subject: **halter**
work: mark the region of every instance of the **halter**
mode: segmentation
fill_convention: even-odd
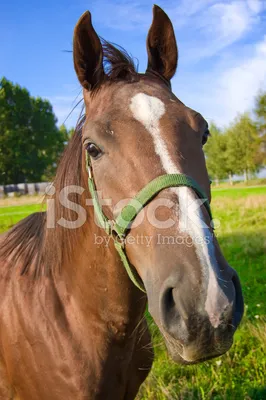
[[[101,228],[103,228],[108,235],[114,239],[114,245],[132,282],[142,291],[146,293],[143,284],[140,280],[134,267],[132,267],[127,257],[125,249],[125,241],[132,224],[136,217],[142,209],[146,205],[160,192],[164,189],[172,187],[188,187],[193,189],[200,199],[202,199],[205,207],[212,221],[212,215],[210,205],[204,192],[194,179],[184,174],[167,174],[159,176],[150,182],[136,194],[122,210],[116,219],[112,221],[107,218],[103,212],[97,193],[93,175],[92,167],[90,158],[86,151],[86,166],[88,174],[88,184],[91,195],[95,213]]]

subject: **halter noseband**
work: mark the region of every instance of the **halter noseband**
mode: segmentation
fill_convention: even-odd
[[[127,235],[134,220],[139,213],[158,193],[167,188],[185,186],[193,189],[200,199],[204,200],[204,205],[212,221],[212,215],[209,202],[206,195],[194,179],[184,174],[167,174],[159,176],[150,182],[142,189],[129,202],[121,211],[117,218],[113,221],[110,221],[105,215],[100,204],[96,189],[95,183],[93,178],[92,167],[90,158],[86,151],[86,166],[88,173],[88,184],[91,195],[95,213],[100,225],[110,237],[114,238],[114,244],[116,249],[119,254],[130,279],[141,291],[146,292],[143,285],[136,272],[130,264],[125,251],[125,240]]]

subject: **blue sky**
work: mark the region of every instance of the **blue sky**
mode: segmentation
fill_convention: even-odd
[[[179,51],[179,65],[176,75],[172,81],[173,91],[185,103],[203,114],[206,119],[215,121],[221,126],[227,125],[240,112],[252,109],[254,97],[259,89],[266,89],[266,0],[163,0],[156,3],[167,12],[174,25]],[[119,44],[139,60],[139,71],[145,71],[147,59],[145,45],[146,36],[152,19],[152,1],[144,0],[111,0],[107,1],[63,0],[39,2],[29,0],[25,2],[10,0],[0,4],[1,17],[0,34],[1,39],[0,66],[0,76],[4,76],[28,89],[32,95],[48,98],[51,102],[60,124],[64,121],[76,100],[80,98],[80,88],[73,69],[72,54],[63,50],[72,50],[72,38],[74,26],[82,13],[87,9],[91,11],[94,26],[98,34],[108,40]],[[73,126],[77,118],[78,110],[66,122],[66,126]]]

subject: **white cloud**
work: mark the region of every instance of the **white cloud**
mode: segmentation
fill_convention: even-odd
[[[256,22],[256,18],[254,16],[254,12],[249,9],[246,4],[242,1],[235,1],[229,4],[218,3],[209,8],[208,17],[210,21],[205,28],[207,28],[207,33],[213,34],[219,38],[230,42],[238,39]]]
[[[265,1],[263,0],[247,0],[247,4],[250,9],[255,13],[257,13],[261,12],[263,8],[265,5]]]
[[[260,89],[266,89],[266,35],[261,41],[248,48],[244,56],[240,58],[230,59],[229,65],[223,60],[211,70],[201,75],[195,75],[191,81],[185,85],[178,83],[178,76],[174,83],[174,90],[180,98],[186,102],[191,107],[202,113],[205,118],[215,121],[218,125],[223,126],[228,124],[235,118],[237,114],[252,110],[254,103],[254,98]],[[185,79],[187,82],[188,78],[186,75]]]
[[[201,112],[208,120],[213,120],[222,126],[232,121],[238,113],[249,111],[253,108],[254,98],[260,89],[266,89],[266,36],[256,43],[252,36],[258,27],[262,28],[262,18],[260,13],[266,8],[266,2],[258,0],[241,0],[227,1],[215,2],[199,9],[193,17],[188,19],[180,31],[185,31],[185,27],[193,26],[195,35],[183,38],[180,42],[180,77],[178,73],[173,86],[178,96],[190,106]],[[209,64],[208,60],[210,56],[215,56]],[[201,67],[205,61],[206,67]]]
[[[246,36],[252,29],[255,25],[259,23],[261,18],[259,13],[266,4],[261,3],[260,7],[255,7],[255,2],[252,7],[248,4],[247,0],[236,0],[231,2],[220,1],[210,4],[207,8],[203,8],[191,18],[186,19],[186,23],[182,27],[181,33],[186,31],[186,29],[193,29],[194,35],[184,33],[184,39],[181,35],[180,45],[186,64],[200,60],[215,55]]]
[[[217,120],[219,117],[220,123],[224,119],[231,121],[235,117],[237,113],[250,110],[252,108],[255,95],[258,93],[259,89],[266,89],[266,35],[264,39],[255,46],[254,55],[244,61],[237,64],[223,73],[217,87],[220,99],[224,102],[225,112],[217,112]]]

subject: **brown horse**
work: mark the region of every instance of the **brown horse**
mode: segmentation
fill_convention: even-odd
[[[129,55],[106,42],[101,42],[92,26],[90,13],[86,11],[76,26],[74,36],[74,66],[83,90],[86,113],[64,153],[47,201],[47,212],[33,214],[13,227],[1,240],[0,287],[0,399],[39,400],[134,399],[152,364],[153,357],[147,325],[143,317],[147,300],[150,312],[164,337],[169,353],[175,361],[187,364],[200,362],[222,354],[230,348],[234,332],[242,318],[243,304],[240,284],[236,272],[226,263],[213,233],[209,210],[198,197],[194,185],[187,187],[187,178],[183,187],[172,187],[157,191],[130,226],[126,239],[124,253],[144,285],[147,295],[138,289],[130,280],[112,240],[95,219],[88,188],[88,173],[103,199],[108,199],[102,207],[105,216],[111,220],[116,219],[121,207],[158,176],[189,176],[201,186],[210,201],[210,188],[202,146],[208,137],[208,127],[203,117],[180,102],[171,91],[170,81],[177,67],[177,48],[172,25],[167,15],[155,5],[153,21],[147,37],[148,67],[145,74],[138,74]]]

